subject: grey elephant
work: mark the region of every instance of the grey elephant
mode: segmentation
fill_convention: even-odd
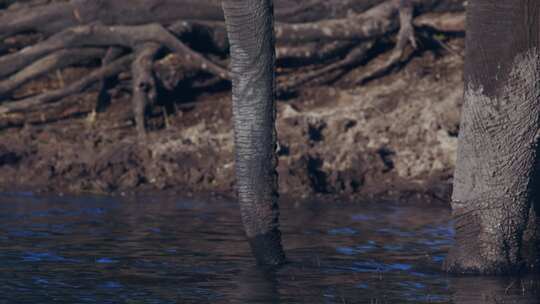
[[[452,205],[456,231],[456,242],[444,264],[446,270],[459,273],[503,274],[537,269],[539,252],[538,231],[540,227],[538,197],[540,170],[538,143],[540,130],[540,1],[520,0],[468,0],[465,76],[465,104],[463,109]],[[258,262],[267,265],[279,265],[285,261],[278,221],[279,215],[276,164],[276,133],[275,129],[276,107],[274,97],[274,49],[272,0],[223,0],[223,6],[231,50],[231,67],[233,78],[233,107],[236,151],[236,172],[238,197],[246,233]]]

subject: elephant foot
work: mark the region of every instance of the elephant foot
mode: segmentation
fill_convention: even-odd
[[[279,266],[285,263],[285,255],[281,243],[281,232],[277,229],[272,229],[271,231],[248,238],[251,248],[253,253],[256,258],[258,264],[262,266],[267,266],[274,267]]]
[[[466,249],[462,246],[458,245],[454,245],[450,250],[443,264],[443,270],[449,273],[456,274],[481,275],[502,275],[519,274],[525,272],[527,268],[524,262],[520,261],[516,262],[510,262],[505,260],[504,256],[501,256],[499,253],[493,252],[488,253],[487,256],[498,257],[501,259],[490,259],[486,258],[486,254],[482,254],[477,246],[473,249]]]

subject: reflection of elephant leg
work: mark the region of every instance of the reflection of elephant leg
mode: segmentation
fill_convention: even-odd
[[[277,280],[274,271],[258,267],[248,267],[241,272],[236,282],[237,286],[237,290],[233,295],[232,303],[280,303]]]
[[[489,277],[455,277],[450,280],[450,288],[453,293],[452,302],[456,304],[496,304],[501,303],[524,304],[533,304],[538,303],[538,287],[538,282],[533,280],[509,278]]]
[[[233,86],[233,111],[235,142],[236,177],[238,197],[245,230],[255,256],[260,264],[275,265],[283,264],[285,258],[281,244],[281,237],[278,220],[279,213],[278,206],[276,139],[275,121],[276,117],[276,107],[274,97],[274,65],[273,8],[271,0],[224,0],[223,5],[231,52],[231,70]]]
[[[514,0],[474,0],[467,7],[467,24],[465,77],[465,97],[462,113],[452,201],[453,217],[456,229],[456,244],[450,252],[445,262],[445,268],[451,272],[466,273],[500,274],[520,272],[527,266],[523,256],[522,240],[529,221],[530,208],[535,195],[534,190],[538,177],[538,162],[540,158],[537,151],[540,137],[540,19],[540,1]]]

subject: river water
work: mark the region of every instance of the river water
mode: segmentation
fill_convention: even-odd
[[[168,197],[141,197],[134,199],[103,197],[40,197],[26,193],[0,194],[0,303],[404,303],[539,303],[540,281],[534,278],[451,277],[439,271],[453,234],[447,209],[439,207],[415,207],[389,203],[333,204],[282,202],[282,227],[289,264],[274,272],[266,271],[255,266],[243,234],[236,203],[221,199],[183,199]]]

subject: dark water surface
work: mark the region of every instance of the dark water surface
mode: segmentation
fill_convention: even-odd
[[[290,263],[276,272],[266,272],[256,267],[244,238],[236,205],[230,201],[163,198],[153,197],[134,199],[91,197],[40,197],[22,194],[0,194],[0,303],[535,303],[539,303],[537,290],[540,286],[538,279],[524,278],[450,277],[438,270],[450,245],[453,232],[448,219],[449,211],[439,207],[409,207],[387,204],[304,204],[282,203],[284,242]]]

